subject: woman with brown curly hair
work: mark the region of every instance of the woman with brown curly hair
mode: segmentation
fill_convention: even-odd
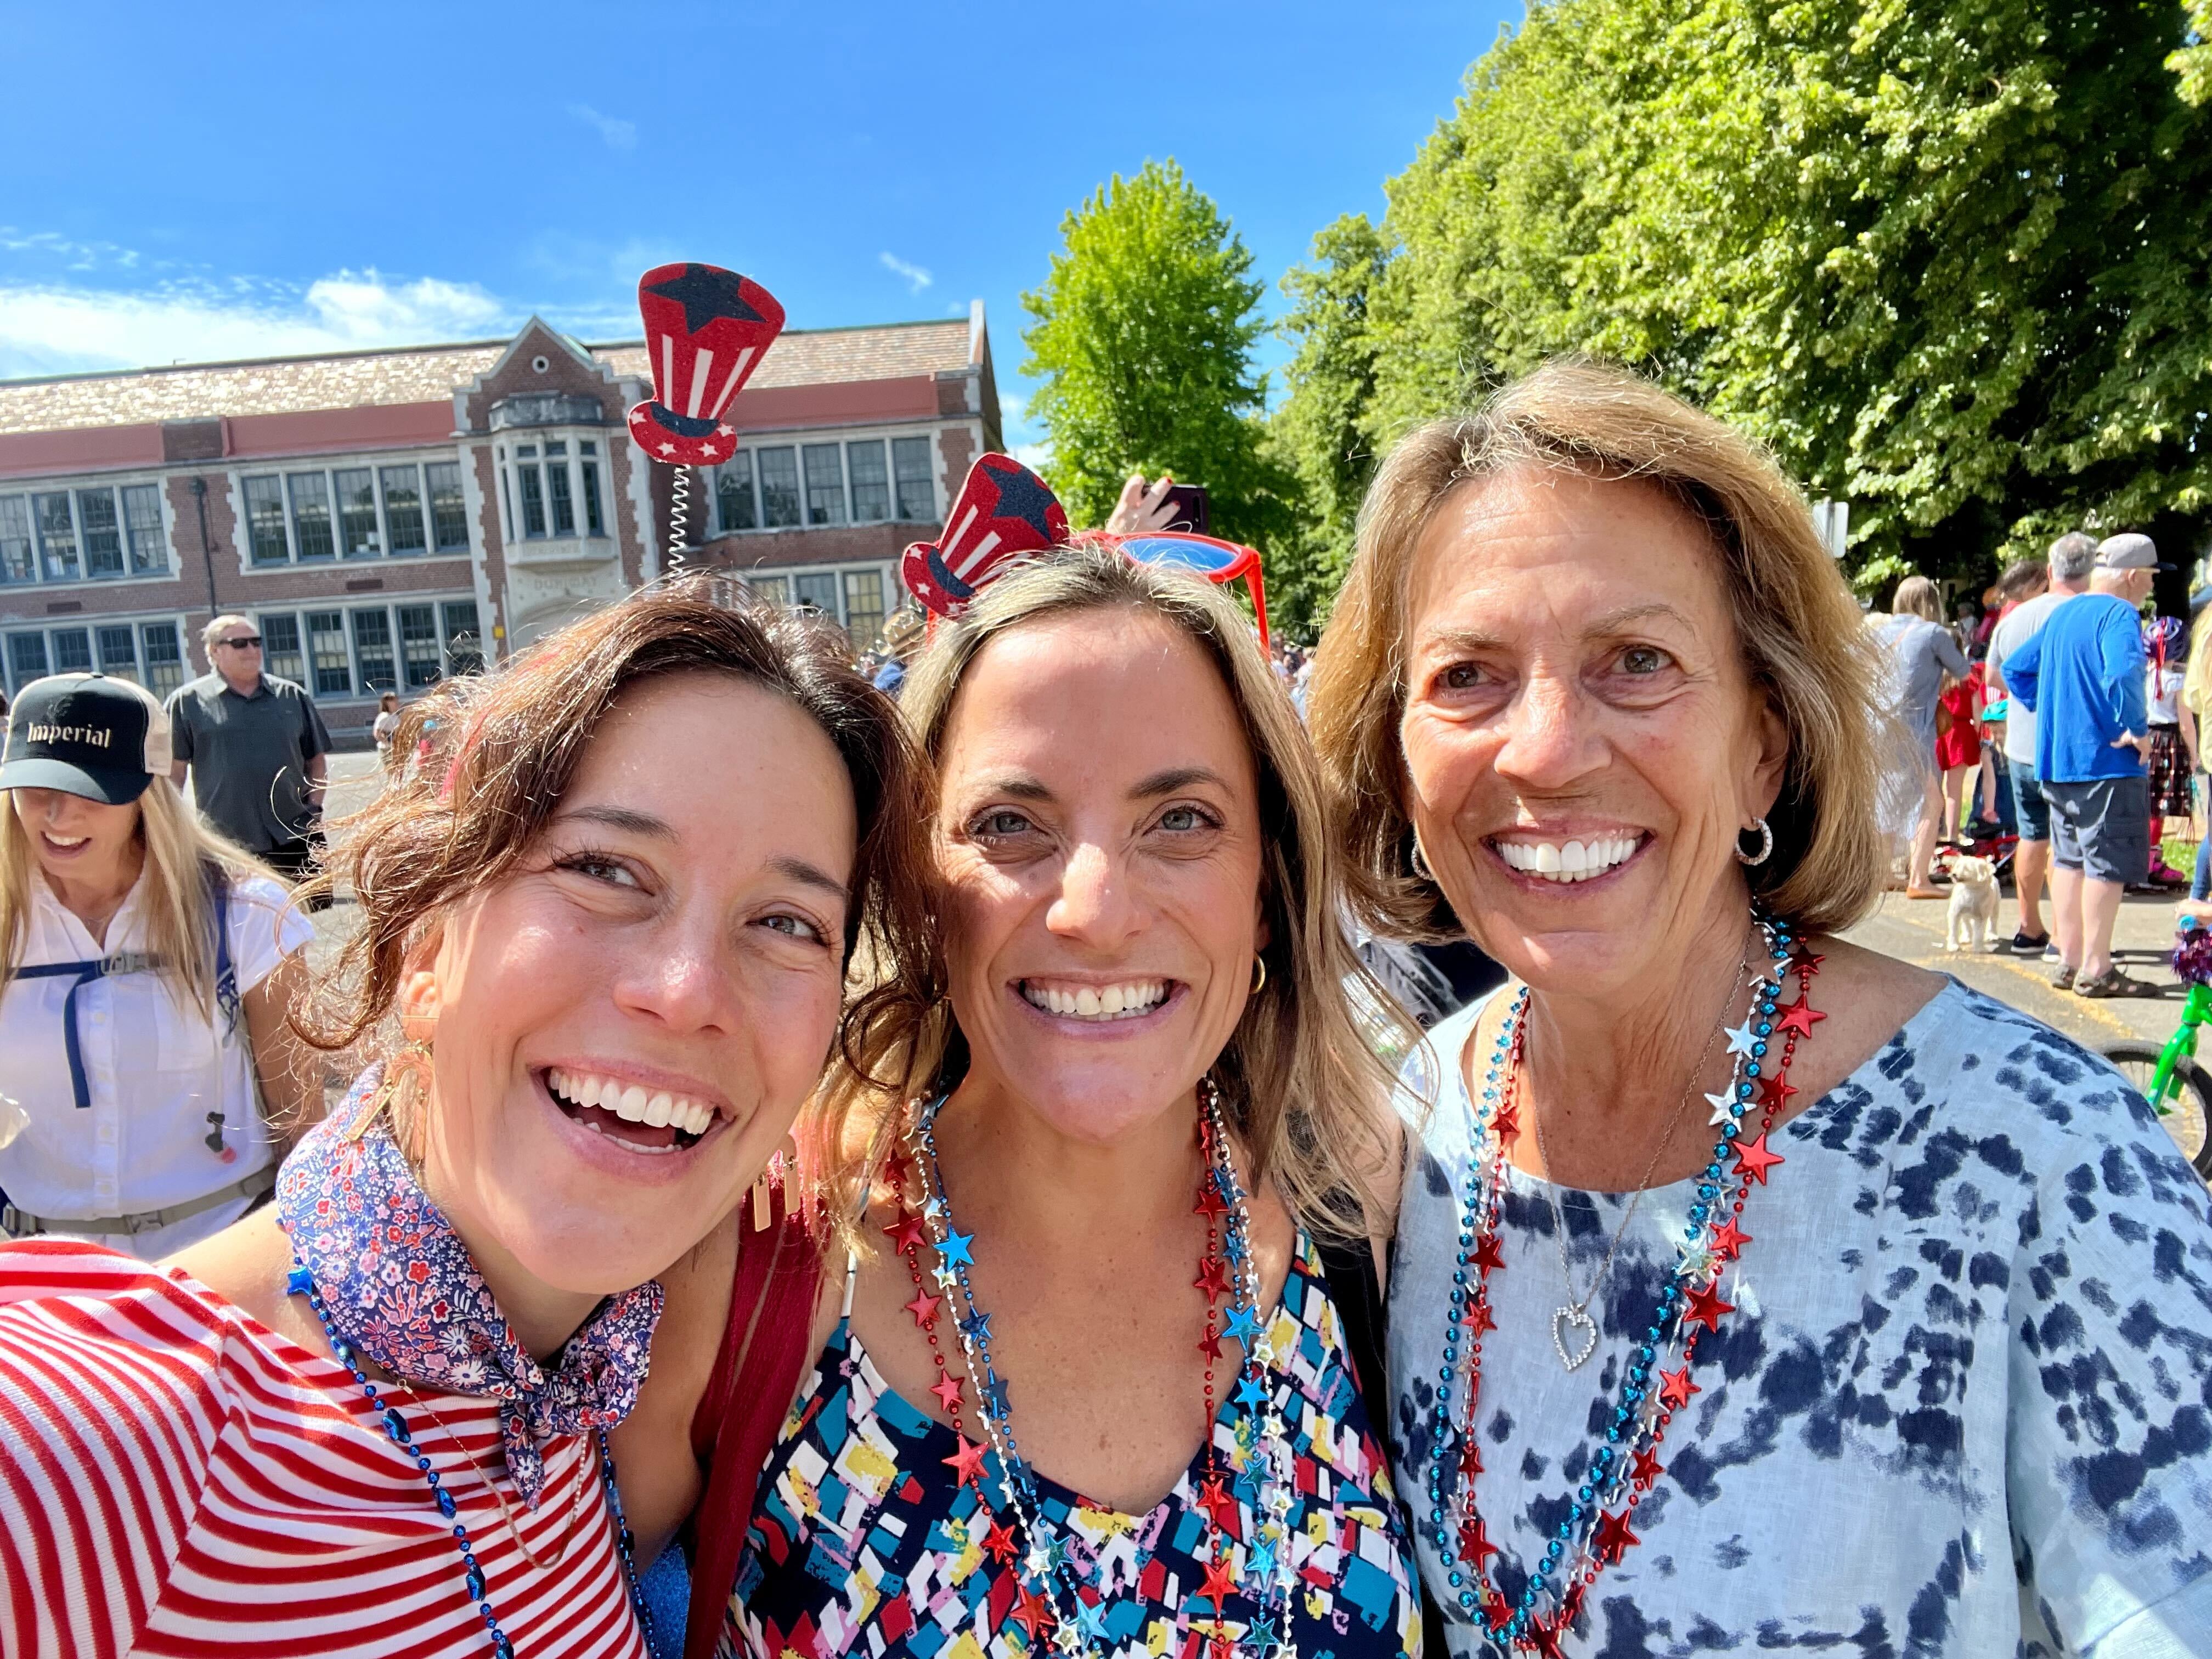
[[[1887,854],[1876,830],[1879,657],[1800,497],[1768,457],[1729,428],[1626,374],[1558,363],[1500,392],[1478,412],[1411,433],[1382,465],[1362,512],[1357,561],[1321,648],[1311,721],[1378,927],[1469,935],[1513,975],[1504,989],[1435,1028],[1406,1082],[1409,1106],[1433,1103],[1402,1191],[1389,1335],[1399,1474],[1455,1656],[1844,1646],[1867,1652],[2181,1654],[2212,1626],[2212,1235],[2203,1187],[2117,1074],[2057,1033],[1956,983],[1836,939],[1881,891]]]
[[[286,1161],[274,1205],[157,1270],[83,1243],[42,1240],[0,1248],[0,1649],[19,1655],[207,1652],[380,1656],[641,1655],[645,1616],[606,1437],[634,1403],[663,1299],[656,1276],[696,1245],[774,1155],[839,1035],[847,964],[861,940],[877,953],[915,950],[921,788],[894,708],[847,667],[842,640],[802,622],[727,606],[701,578],[647,591],[558,632],[498,674],[452,685],[410,710],[405,745],[436,724],[430,746],[350,828],[332,874],[358,893],[364,921],[304,1030],[319,1045],[375,1054],[342,1108]]]

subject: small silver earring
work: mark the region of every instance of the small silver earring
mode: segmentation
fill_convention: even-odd
[[[1419,838],[1417,834],[1413,838],[1410,861],[1413,873],[1418,878],[1434,884],[1435,879],[1432,871],[1427,866]]]
[[[1740,830],[1735,851],[1736,858],[1744,866],[1754,867],[1764,864],[1771,855],[1774,846],[1774,836],[1766,819],[1762,817],[1755,819],[1752,828],[1760,836],[1760,844],[1755,854],[1747,853],[1743,848],[1741,839],[1743,832]]]

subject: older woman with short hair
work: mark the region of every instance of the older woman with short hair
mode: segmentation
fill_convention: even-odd
[[[1455,1652],[1645,1652],[1842,1642],[1869,1651],[2184,1653],[2212,1626],[2212,1256],[2206,1194],[2139,1099],[2105,1066],[2052,1031],[1959,985],[1831,937],[1869,910],[1885,874],[1875,826],[1875,654],[1798,495],[1768,459],[1724,426],[1624,374],[1556,364],[1504,391],[1479,413],[1417,430],[1383,463],[1369,495],[1355,566],[1320,653],[1312,722],[1376,921],[1413,931],[1463,928],[1511,971],[1509,987],[1432,1031],[1407,1092],[1436,1102],[1403,1189],[1389,1340],[1401,1482],[1415,1506],[1416,1546]]]

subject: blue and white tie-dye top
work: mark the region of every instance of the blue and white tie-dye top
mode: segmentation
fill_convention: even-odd
[[[2100,1061],[2045,1026],[1951,981],[1844,1082],[1771,1135],[1787,1162],[1752,1192],[1740,1224],[1753,1240],[1719,1283],[1733,1312],[1698,1347],[1694,1395],[1658,1449],[1665,1471],[1633,1515],[1638,1543],[1594,1581],[1564,1651],[1611,1659],[1779,1649],[1847,1656],[2212,1655],[2212,1224],[2207,1192],[2139,1097]],[[1516,1599],[1575,1498],[1636,1334],[1650,1322],[1687,1224],[1692,1182],[1648,1190],[1590,1310],[1601,1328],[1595,1353],[1571,1375],[1553,1350],[1550,1321],[1566,1297],[1553,1231],[1562,1212],[1578,1295],[1596,1270],[1628,1198],[1557,1188],[1514,1170],[1503,1212],[1477,1422],[1485,1465],[1475,1486],[1498,1588]],[[1449,1317],[1471,1115],[1461,1060],[1477,1010],[1440,1025],[1408,1073],[1407,1095],[1434,1097],[1405,1186],[1388,1339],[1402,1491],[1415,1505],[1416,1550],[1458,1656],[1486,1650],[1449,1585],[1426,1504],[1437,1370]]]

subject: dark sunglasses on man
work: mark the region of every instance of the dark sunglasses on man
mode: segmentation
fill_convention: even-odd
[[[216,642],[220,646],[235,649],[259,649],[263,643],[262,636],[258,634],[221,640]]]

